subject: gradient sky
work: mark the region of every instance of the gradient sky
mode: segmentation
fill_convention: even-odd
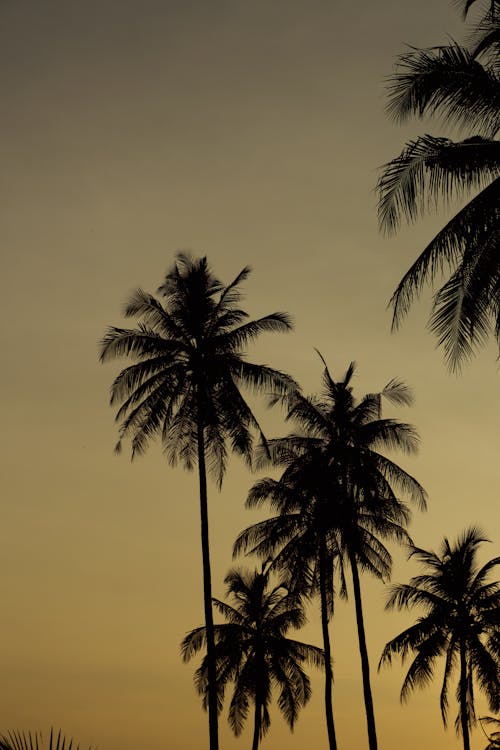
[[[449,375],[425,325],[429,296],[417,305],[400,332],[392,336],[386,304],[398,279],[446,216],[445,210],[387,240],[377,232],[375,184],[378,166],[397,154],[405,139],[423,132],[444,134],[437,125],[395,126],[384,114],[384,80],[405,44],[428,46],[465,33],[458,15],[446,0],[351,2],[344,0],[0,0],[2,278],[2,428],[0,730],[59,726],[82,743],[106,750],[161,749],[192,750],[207,746],[207,723],[192,684],[193,666],[180,663],[179,644],[186,631],[202,623],[201,570],[196,476],[168,468],[157,445],[135,463],[112,453],[117,434],[107,389],[119,366],[97,364],[97,343],[107,324],[120,324],[123,301],[137,285],[155,291],[179,248],[207,255],[216,273],[228,283],[246,263],[255,269],[246,285],[246,307],[253,316],[284,309],[295,317],[295,333],[264,338],[248,353],[251,358],[290,371],[310,394],[319,388],[321,368],[313,347],[320,349],[338,378],[352,359],[357,361],[356,393],[377,390],[396,375],[414,388],[417,405],[394,414],[417,425],[423,440],[419,457],[399,459],[429,491],[429,511],[415,516],[410,530],[417,544],[428,548],[478,522],[493,541],[484,551],[489,558],[500,552],[500,513],[498,503],[498,366],[493,345],[486,349],[457,377]],[[417,693],[405,707],[399,706],[400,668],[375,674],[382,645],[411,621],[411,616],[384,613],[385,586],[363,578],[376,712],[382,750],[460,747],[452,728],[444,734],[438,708],[439,675],[434,688]],[[340,749],[367,746],[352,605],[340,603],[334,626],[335,710]],[[253,479],[236,459],[231,462],[221,495],[211,487],[210,509],[214,594],[222,598],[235,534],[261,516],[242,507]],[[277,714],[262,748],[326,748],[321,679],[315,675],[313,696],[292,736]],[[319,617],[313,608],[301,638],[320,645]],[[248,747],[251,735],[235,741],[224,718],[221,722],[222,748]],[[406,581],[414,570],[395,549],[394,581]],[[286,432],[280,415],[261,412],[270,436]],[[478,729],[473,739],[473,750],[486,744]]]

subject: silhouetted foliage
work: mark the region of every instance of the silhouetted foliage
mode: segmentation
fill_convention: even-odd
[[[342,563],[331,506],[331,485],[328,478],[328,467],[322,464],[327,459],[320,440],[297,435],[286,439],[286,446],[275,440],[270,443],[271,456],[280,454],[278,465],[284,469],[280,479],[265,478],[254,484],[247,499],[247,508],[259,507],[266,503],[279,515],[254,524],[239,535],[233,548],[234,556],[245,549],[264,558],[273,557],[272,567],[287,575],[292,592],[305,596],[319,594],[324,655],[325,685],[325,712],[330,750],[336,750],[337,745],[333,711],[331,648],[328,624],[333,616],[334,606],[334,566],[337,561],[343,575]],[[342,591],[345,595],[345,583],[342,576]]]
[[[241,298],[240,287],[251,271],[246,266],[229,285],[224,285],[212,272],[205,257],[195,259],[180,253],[159,290],[164,302],[140,289],[133,294],[125,308],[125,316],[138,318],[138,327],[131,329],[109,327],[102,341],[101,361],[126,357],[135,361],[117,376],[111,387],[111,405],[121,404],[115,417],[120,424],[119,449],[124,438],[131,438],[132,457],[144,451],[150,439],[160,435],[170,465],[181,462],[188,470],[198,464],[204,588],[204,602],[208,647],[210,748],[218,749],[213,625],[209,545],[206,472],[207,468],[221,485],[226,463],[228,446],[251,463],[254,431],[266,442],[257,420],[241,391],[241,386],[255,392],[273,389],[284,395],[296,384],[290,377],[265,365],[252,364],[246,360],[244,350],[247,344],[264,332],[283,332],[291,329],[289,315],[278,312],[249,322],[247,313],[238,306]]]
[[[493,1],[478,26],[469,49],[455,43],[427,49],[412,49],[398,58],[397,73],[390,78],[388,112],[396,121],[405,122],[410,116],[438,118],[467,132],[467,137],[458,141],[427,134],[407,143],[400,155],[385,165],[378,184],[380,224],[389,232],[397,230],[402,217],[410,222],[443,198],[445,202],[472,192],[473,197],[430,242],[401,280],[391,300],[393,311],[393,329],[398,326],[426,282],[432,283],[438,275],[446,273],[448,278],[435,294],[430,324],[444,350],[450,369],[458,369],[464,360],[472,355],[475,348],[487,340],[492,330],[500,343],[500,143],[497,139],[500,125],[500,28]],[[462,4],[466,14],[472,4],[470,0]]]
[[[273,689],[279,690],[277,705],[292,730],[300,708],[306,704],[311,694],[309,678],[303,670],[304,663],[322,667],[324,654],[320,648],[285,637],[288,630],[302,627],[306,620],[299,598],[293,595],[281,584],[270,587],[270,565],[265,563],[260,571],[249,572],[232,569],[226,577],[227,593],[232,599],[234,607],[215,598],[213,603],[228,623],[214,625],[218,705],[222,711],[226,686],[233,683],[233,692],[228,715],[229,722],[236,736],[240,734],[248,715],[250,702],[254,703],[254,726],[252,750],[257,750],[260,739],[266,734],[270,725],[269,708]],[[206,628],[200,627],[190,632],[183,641],[181,648],[183,659],[187,661],[206,646]],[[206,656],[194,675],[197,689],[207,706],[208,676]]]
[[[323,618],[331,613],[332,581],[332,562],[336,556],[351,567],[370,748],[374,750],[377,744],[359,577],[359,567],[383,579],[390,577],[391,555],[381,540],[407,541],[408,506],[397,497],[398,492],[425,507],[425,493],[419,482],[378,450],[397,448],[409,453],[416,450],[418,439],[416,431],[411,425],[382,417],[382,399],[397,405],[408,405],[411,401],[410,391],[401,381],[393,380],[379,393],[367,395],[358,402],[354,397],[350,383],[356,367],[351,363],[343,379],[335,383],[325,363],[322,396],[307,398],[297,392],[288,398],[289,407],[287,419],[296,422],[300,431],[287,437],[268,441],[269,457],[262,453],[262,462],[285,468],[281,480],[266,479],[254,486],[247,501],[250,506],[267,501],[281,515],[252,526],[241,534],[236,543],[236,550],[249,549],[263,556],[277,553],[274,564],[289,569],[294,580],[301,581],[300,566],[314,580],[319,580],[320,553],[322,549],[329,600],[322,603]]]
[[[437,659],[445,658],[445,669],[440,701],[443,723],[447,722],[449,684],[454,670],[459,672],[457,692],[458,712],[456,728],[463,736],[464,750],[470,750],[469,731],[475,719],[473,683],[476,682],[486,697],[492,711],[500,711],[500,582],[488,580],[489,573],[500,563],[500,557],[494,558],[481,567],[476,564],[477,549],[482,542],[486,541],[479,530],[472,526],[453,545],[445,538],[438,554],[412,546],[410,556],[416,558],[424,567],[423,573],[411,579],[409,584],[393,586],[386,608],[420,608],[424,611],[417,622],[386,644],[379,665],[392,662],[393,654],[399,654],[404,662],[411,654],[413,659],[405,678],[401,692],[401,700],[406,701],[414,687],[428,685],[433,677]]]
[[[485,734],[488,739],[489,743],[485,749],[486,750],[500,750],[500,719],[493,717],[487,716],[485,717],[480,717],[479,720]],[[489,731],[489,733],[484,730],[483,724],[491,726],[497,727],[497,731]]]
[[[66,738],[62,731],[58,730],[57,735],[51,727],[48,744],[44,741],[42,733],[37,731],[24,731],[12,730],[0,735],[0,750],[79,750],[80,744],[75,744],[72,738]]]

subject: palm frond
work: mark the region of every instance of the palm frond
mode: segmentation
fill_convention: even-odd
[[[393,655],[400,655],[403,665],[411,652],[418,650],[419,646],[428,638],[435,635],[439,631],[440,623],[433,618],[430,617],[426,618],[420,618],[416,624],[409,627],[386,644],[382,652],[378,667],[379,671],[384,666],[391,666]]]
[[[226,332],[214,337],[214,346],[223,350],[239,350],[247,344],[262,334],[268,332],[277,332],[279,333],[291,331],[293,327],[291,316],[283,312],[278,312],[268,315],[256,320],[248,322],[230,331]]]
[[[263,365],[255,365],[243,360],[231,364],[230,371],[233,376],[248,388],[254,392],[280,393],[285,395],[296,389],[297,385],[291,376],[267,366]]]
[[[369,423],[363,427],[361,434],[362,443],[367,446],[373,449],[396,449],[408,454],[413,454],[417,452],[420,440],[418,433],[414,426],[394,419],[380,419]]]
[[[448,280],[435,295],[429,327],[438,336],[438,344],[443,346],[446,359],[452,371],[458,370],[464,361],[470,358],[475,351],[486,343],[492,330],[494,322],[493,313],[497,304],[495,284],[500,275],[499,251],[500,247],[500,229],[485,238],[483,245],[475,248],[474,263],[472,267],[464,260]],[[488,256],[485,263],[484,256]]]
[[[125,305],[124,312],[125,317],[131,317],[140,318],[143,324],[147,327],[151,327],[155,332],[178,346],[185,346],[189,345],[189,340],[184,329],[178,323],[174,318],[163,306],[160,301],[150,294],[141,289],[137,289]]]
[[[421,212],[436,206],[439,198],[461,197],[465,190],[483,188],[500,175],[500,142],[479,136],[471,137],[459,142],[455,142],[447,138],[424,135],[408,143],[400,155],[385,165],[377,186],[380,197],[379,204],[379,220],[384,231],[393,232],[398,228],[402,216],[409,222],[413,222]]]
[[[498,128],[500,104],[500,81],[493,70],[480,64],[476,59],[481,50],[479,46],[473,54],[456,43],[431,49],[413,49],[398,58],[397,73],[389,79],[389,96],[387,108],[389,115],[399,122],[404,122],[411,116],[423,117],[427,115],[440,117],[445,122],[450,122],[471,128],[478,128],[483,132],[488,132],[493,136]]]
[[[162,336],[147,328],[127,329],[115,327],[108,327],[105,334],[100,343],[101,350],[100,355],[101,363],[124,356],[145,359],[160,357],[179,352],[181,346],[176,342],[166,341]]]
[[[394,378],[385,386],[381,392],[382,397],[383,397],[391,403],[397,406],[412,406],[414,399],[412,389],[403,381],[397,378]]]
[[[183,661],[186,662],[190,660],[195,654],[205,647],[206,643],[206,627],[198,627],[189,632],[184,638],[181,644],[181,653]]]
[[[440,695],[440,704],[441,714],[444,726],[447,726],[448,702],[448,691],[450,679],[455,665],[457,651],[455,639],[453,635],[451,635],[450,642],[447,649],[444,674],[442,687]]]
[[[425,282],[432,283],[438,273],[443,273],[446,267],[452,268],[459,263],[467,247],[474,248],[480,247],[482,233],[478,235],[478,228],[483,227],[486,221],[488,227],[494,227],[496,207],[500,200],[500,178],[497,178],[483,190],[452,218],[428,245],[403,277],[389,303],[393,310],[392,330],[397,329],[402,319],[408,312],[415,298],[423,288]]]
[[[442,654],[444,646],[444,639],[442,634],[438,632],[432,635],[419,645],[418,651],[406,674],[401,691],[400,697],[402,702],[406,702],[409,698],[412,691],[417,687],[424,687],[431,683],[434,673],[435,662],[438,656]]]
[[[42,733],[38,731],[30,731],[12,730],[0,735],[0,750],[79,750],[79,744],[75,745],[73,739],[65,736],[60,729],[56,732],[51,727],[49,736],[48,743],[45,742]],[[93,750],[90,746],[89,750]]]

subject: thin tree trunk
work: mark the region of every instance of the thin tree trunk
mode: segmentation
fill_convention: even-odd
[[[258,750],[259,741],[260,737],[261,717],[261,704],[259,699],[256,694],[255,703],[254,730],[252,746],[252,750]]]
[[[211,576],[209,549],[208,505],[205,454],[204,431],[199,409],[197,433],[200,503],[201,533],[203,574],[204,606],[207,644],[208,690],[209,744],[210,750],[218,750],[218,726],[215,647],[212,601]]]
[[[323,536],[320,543],[320,563],[319,576],[322,630],[324,650],[325,680],[325,709],[328,737],[330,750],[337,750],[333,713],[332,692],[333,679],[331,661],[331,650],[328,625],[327,596],[326,591],[326,544]]]
[[[361,596],[359,574],[356,560],[354,554],[350,554],[350,562],[352,574],[355,603],[361,665],[362,673],[364,698],[366,714],[369,745],[370,750],[377,750],[377,740],[373,702],[370,683],[370,675],[369,664],[364,625]]]
[[[460,709],[460,717],[464,750],[470,750],[469,724],[468,719],[467,685],[467,657],[465,644],[463,639],[461,639],[460,646],[460,682],[459,687]]]

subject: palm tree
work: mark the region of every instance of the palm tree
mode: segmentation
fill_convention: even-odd
[[[500,711],[500,582],[487,580],[494,566],[500,565],[500,557],[494,558],[479,568],[477,562],[477,549],[485,540],[478,528],[471,527],[453,545],[445,538],[438,554],[415,547],[411,547],[411,553],[424,567],[424,573],[411,579],[409,584],[393,586],[386,608],[405,608],[422,607],[424,611],[417,622],[386,644],[379,665],[391,663],[393,654],[400,654],[403,660],[411,654],[413,658],[401,689],[401,701],[406,700],[414,687],[426,685],[431,681],[438,657],[445,657],[445,669],[440,701],[443,724],[447,724],[448,690],[452,674],[458,667],[458,687],[457,691],[458,713],[456,729],[462,733],[464,750],[470,750],[470,728],[475,718],[473,682],[476,681],[488,700],[491,710]]]
[[[458,141],[426,134],[408,142],[399,156],[387,163],[378,182],[380,224],[388,233],[397,230],[402,217],[411,223],[423,211],[436,204],[441,196],[445,201],[472,192],[473,196],[429,243],[403,277],[392,296],[393,328],[397,328],[426,282],[431,283],[449,268],[448,278],[435,294],[430,324],[444,350],[448,365],[455,370],[490,336],[491,329],[500,343],[500,143],[498,139],[500,124],[500,27],[492,3],[490,11],[479,25],[471,50],[455,43],[423,50],[412,50],[398,58],[397,73],[390,79],[388,113],[398,121],[403,122],[413,115],[437,117],[451,125],[456,125],[468,136]],[[465,14],[474,0],[467,0],[464,7]]]
[[[269,441],[268,448],[272,465],[285,467],[284,480],[288,478],[287,470],[302,466],[294,479],[295,487],[301,487],[311,502],[304,504],[298,492],[296,505],[280,505],[281,499],[270,480],[250,495],[249,502],[260,501],[267,494],[278,511],[293,514],[289,520],[272,519],[256,525],[240,535],[237,549],[253,546],[254,550],[263,554],[275,546],[282,545],[282,560],[289,556],[288,543],[302,543],[299,523],[293,512],[312,512],[311,527],[306,536],[310,551],[303,561],[307,566],[315,553],[318,567],[322,559],[329,576],[330,593],[332,560],[339,559],[349,564],[352,576],[368,733],[370,750],[376,750],[377,741],[360,584],[359,569],[366,570],[382,579],[390,577],[391,557],[381,539],[408,540],[406,526],[409,520],[409,509],[395,494],[399,492],[425,507],[425,493],[420,484],[404,470],[378,451],[385,448],[399,448],[409,453],[416,450],[418,438],[413,426],[393,419],[382,419],[381,404],[383,398],[399,406],[411,403],[410,391],[401,381],[393,380],[380,393],[367,395],[358,402],[354,398],[350,384],[356,367],[351,363],[342,381],[334,382],[325,363],[321,398],[307,398],[297,392],[290,397],[287,419],[297,422],[301,431],[288,437]],[[322,606],[323,635],[328,632],[325,617],[326,607]],[[297,465],[294,455],[301,457]],[[300,545],[296,551],[300,561]]]
[[[241,295],[239,287],[251,270],[246,266],[229,285],[224,285],[212,272],[205,257],[193,259],[185,254],[178,254],[159,291],[165,303],[140,289],[131,297],[125,308],[125,316],[139,318],[138,327],[131,329],[109,327],[102,341],[101,361],[125,356],[135,360],[116,377],[111,388],[111,405],[121,404],[116,416],[120,429],[119,449],[124,438],[131,437],[132,457],[143,452],[151,438],[160,434],[170,465],[180,462],[189,470],[198,464],[205,623],[207,630],[207,650],[209,689],[208,701],[210,749],[218,750],[216,693],[207,493],[207,466],[221,486],[227,459],[227,444],[250,463],[253,446],[252,430],[265,442],[257,419],[240,391],[241,385],[254,390],[275,389],[284,394],[295,384],[290,377],[267,366],[249,363],[244,357],[244,347],[262,332],[286,332],[292,327],[288,315],[278,312],[252,321],[238,305]]]
[[[269,584],[270,566],[267,562],[260,571],[249,572],[232,569],[226,577],[227,593],[234,600],[234,607],[215,598],[213,603],[228,623],[215,625],[218,707],[222,709],[225,690],[229,683],[234,683],[234,688],[229,710],[229,722],[236,736],[240,735],[248,713],[250,701],[254,703],[254,725],[252,750],[257,750],[259,742],[269,729],[270,723],[269,708],[273,686],[279,687],[278,707],[292,730],[300,708],[306,704],[311,694],[309,679],[302,667],[305,662],[322,667],[323,655],[322,649],[285,637],[290,628],[298,629],[305,624],[305,615],[299,599],[290,593],[281,583],[271,588]],[[181,648],[184,661],[191,659],[206,643],[206,627],[200,627],[192,631],[184,638]],[[196,686],[206,705],[208,684],[208,664],[205,656],[195,675]]]
[[[341,596],[346,594],[342,563],[334,528],[332,528],[329,495],[330,487],[325,486],[324,479],[326,472],[319,470],[322,459],[321,447],[315,439],[295,436],[293,440],[279,441],[270,441],[270,454],[274,463],[285,467],[280,479],[265,478],[254,484],[249,493],[246,505],[250,508],[258,507],[267,502],[278,515],[250,526],[239,535],[234,545],[233,556],[247,550],[265,559],[272,556],[272,568],[286,574],[292,591],[301,596],[319,595],[324,657],[325,686],[324,691],[326,725],[330,750],[336,750],[337,746],[333,710],[333,698],[332,694],[333,678],[329,624],[333,616],[334,600],[333,571],[336,562],[341,572]]]

